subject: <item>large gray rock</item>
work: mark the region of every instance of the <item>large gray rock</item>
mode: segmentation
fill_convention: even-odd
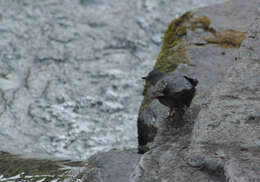
[[[250,1],[250,3],[242,1],[231,1],[231,2],[198,9],[194,12],[188,13],[172,21],[165,33],[162,48],[154,68],[169,72],[185,74],[191,77],[199,80],[196,97],[193,102],[198,111],[205,101],[207,95],[211,92],[211,88],[217,84],[223,81],[225,75],[227,70],[236,60],[238,56],[238,49],[245,37],[245,33],[257,15],[259,1]],[[161,118],[164,118],[168,108],[159,106],[156,100],[151,100],[149,94],[150,92],[149,85],[146,85],[144,92],[144,99],[139,112],[138,123],[138,139],[140,152],[147,149],[160,129]],[[243,7],[243,12],[238,11]],[[244,12],[248,12],[246,17]]]
[[[260,38],[259,30],[260,26],[260,11],[259,15],[249,30],[247,39],[243,44],[240,50],[240,57],[233,66],[229,69],[224,81],[216,86],[213,90],[204,107],[199,114],[196,120],[194,127],[189,159],[191,159],[190,163],[200,167],[211,166],[216,166],[219,161],[222,161],[219,166],[224,171],[225,175],[229,181],[235,181],[239,182],[246,181],[260,181],[260,121]],[[201,160],[195,160],[199,158]]]
[[[197,95],[191,107],[182,120],[178,117],[170,122],[164,119],[167,114],[167,107],[163,106],[156,100],[152,100],[141,107],[139,118],[139,131],[142,135],[139,140],[143,145],[141,149],[148,151],[142,155],[129,180],[125,167],[131,170],[138,157],[134,155],[133,160],[130,164],[121,166],[123,161],[128,160],[127,154],[121,153],[125,156],[123,160],[119,154],[119,161],[107,160],[107,155],[114,157],[117,153],[100,154],[90,160],[89,165],[92,172],[85,174],[85,180],[98,182],[105,181],[121,181],[140,182],[170,182],[174,181],[183,182],[197,182],[254,181],[259,181],[260,158],[259,149],[259,95],[259,76],[260,71],[259,64],[259,53],[258,49],[260,35],[258,31],[260,12],[257,7],[260,3],[253,1],[246,3],[240,0],[232,3],[200,9],[195,14],[195,18],[199,19],[203,15],[211,16],[214,20],[211,25],[219,33],[228,33],[227,37],[218,42],[207,42],[202,36],[210,33],[204,30],[187,33],[183,39],[193,41],[191,46],[187,47],[187,57],[190,57],[188,65],[180,63],[175,72],[183,73],[200,79]],[[242,18],[245,14],[234,11],[244,6],[247,11],[255,11],[246,18],[240,21],[244,24],[230,24],[222,14],[224,12],[229,15],[230,21],[239,23],[237,19]],[[232,37],[231,32],[243,36],[249,27],[251,29],[238,45],[234,44],[233,40],[240,37]],[[151,91],[148,86],[144,92],[149,100]],[[116,177],[117,173],[114,164],[118,165],[122,173]],[[229,35],[232,40],[225,42]],[[241,48],[240,43],[246,38]],[[221,24],[222,20],[227,24]],[[140,117],[144,123],[140,123]]]
[[[178,40],[187,41],[191,46],[186,47],[186,64],[180,64],[180,60],[171,55],[169,60],[165,62],[179,64],[174,72],[180,72],[196,78],[200,81],[196,97],[191,107],[184,117],[184,121],[176,120],[172,124],[162,119],[168,109],[160,105],[158,101],[145,101],[141,108],[139,118],[139,125],[146,127],[145,134],[138,138],[142,145],[140,149],[149,150],[141,158],[138,165],[132,175],[131,182],[169,182],[173,181],[184,182],[188,181],[213,182],[222,182],[226,181],[239,182],[260,182],[260,130],[259,126],[260,120],[260,61],[259,51],[260,39],[259,29],[260,25],[260,3],[256,1],[243,2],[239,0],[198,10],[194,14],[198,21],[202,16],[206,16],[212,21],[210,25],[194,31],[187,30]],[[236,37],[242,37],[244,31],[248,33],[242,45],[237,46],[230,41],[227,46],[228,41]],[[184,23],[178,18],[179,25],[192,24],[193,20],[187,19],[187,14],[181,17],[185,19]],[[166,54],[170,50],[177,50],[178,43],[172,48],[162,50],[161,55],[165,54],[165,58],[169,58]],[[160,57],[154,67],[171,71],[175,69],[168,69],[169,64],[165,67],[159,64]],[[211,32],[211,28],[216,30],[212,38]],[[149,85],[144,92],[149,94]],[[175,125],[180,121],[184,125]],[[226,32],[227,37],[223,36]]]

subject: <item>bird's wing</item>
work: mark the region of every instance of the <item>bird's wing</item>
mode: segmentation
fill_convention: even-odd
[[[167,87],[167,82],[164,80],[162,80],[158,82],[157,83],[155,86],[155,90],[154,95],[155,97],[164,96],[166,87]]]

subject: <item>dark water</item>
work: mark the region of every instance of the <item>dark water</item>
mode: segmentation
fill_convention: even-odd
[[[214,0],[181,0],[177,1],[165,0],[122,1],[118,0],[26,0],[0,0],[0,138],[0,150],[27,156],[34,154],[49,157],[61,157],[73,159],[85,159],[99,151],[104,151],[114,148],[131,148],[137,146],[137,134],[136,123],[138,111],[142,96],[143,81],[141,77],[147,74],[152,68],[160,48],[162,35],[168,24],[175,17],[188,10],[218,2]]]

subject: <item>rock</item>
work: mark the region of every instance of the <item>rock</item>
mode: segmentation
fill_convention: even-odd
[[[259,28],[260,24],[260,5],[258,1],[245,2],[241,0],[237,0],[209,7],[202,8],[194,12],[189,12],[174,20],[169,26],[165,33],[162,48],[154,68],[166,71],[186,74],[199,80],[196,95],[188,112],[184,117],[185,124],[176,128],[171,126],[163,118],[167,109],[158,102],[149,98],[150,85],[146,84],[144,91],[144,99],[140,109],[138,121],[139,152],[145,152],[141,158],[138,165],[132,175],[131,182],[167,182],[176,181],[180,182],[193,181],[204,182],[208,181],[215,182],[233,181],[237,182],[248,181],[256,182],[260,181],[260,146],[259,137],[260,109],[260,52],[259,48],[260,42]]]
[[[88,160],[88,162],[87,166],[85,170],[85,175],[83,171],[82,173],[84,174],[81,179],[82,181],[87,182],[126,182],[130,180],[130,177],[133,170],[140,158],[140,155],[138,155],[136,150],[126,150],[122,151],[116,150],[111,150],[111,151],[100,154],[95,155]]]
[[[190,152],[191,159],[197,156],[205,156],[202,160],[202,164],[207,164],[210,157],[214,166],[219,159],[223,161],[221,167],[229,181],[260,181],[260,133],[259,122],[260,124],[260,116],[259,118],[260,109],[260,47],[259,49],[260,37],[259,31],[260,23],[259,15],[251,26],[248,32],[248,38],[244,41],[240,50],[240,57],[232,67],[228,71],[223,82],[217,85],[212,91],[210,96],[205,104],[205,108],[202,109],[197,118],[194,127]]]
[[[232,2],[198,9],[194,12],[188,12],[170,23],[165,33],[161,50],[154,68],[167,72],[173,72],[183,74],[198,79],[199,83],[197,87],[197,93],[193,102],[193,108],[197,107],[196,111],[202,106],[211,90],[216,84],[222,82],[227,70],[236,60],[238,56],[238,49],[245,38],[247,29],[249,28],[250,24],[256,17],[256,13],[252,13],[252,11],[257,12],[257,1],[251,1],[249,4],[241,1]],[[160,109],[157,116],[153,105],[156,101],[149,98],[150,86],[147,82],[144,91],[144,98],[139,111],[138,122],[138,141],[141,154],[141,149],[148,147],[145,145],[151,143],[159,130],[160,119],[151,119],[151,117],[143,117],[150,113],[154,113],[152,118],[162,118],[167,108],[159,107],[156,106],[156,110]],[[244,10],[243,13],[238,11],[242,6]],[[248,16],[244,16],[244,12],[248,12]]]

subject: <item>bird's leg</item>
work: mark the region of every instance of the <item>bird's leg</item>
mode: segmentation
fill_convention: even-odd
[[[189,107],[185,105],[184,107],[180,108],[175,112],[177,112],[179,117],[181,117],[178,119],[183,120],[184,120],[185,117],[187,120],[191,120],[190,115],[191,117],[190,113],[191,114],[189,111],[188,107],[189,109]],[[186,117],[183,116],[186,115]]]
[[[182,116],[183,114],[184,116],[187,112],[189,116],[191,114],[188,108],[190,108],[186,105],[185,105],[182,110],[183,110]]]
[[[173,108],[170,108],[169,112],[168,110],[168,116],[165,118],[169,120],[174,118],[175,114],[175,110]]]
[[[185,105],[183,108],[184,113],[186,113],[188,110],[188,106]]]
[[[184,106],[183,111],[183,116],[186,112],[187,114],[186,115],[188,120],[192,120],[195,118],[192,118],[192,114],[191,110],[187,109],[190,108],[188,106]]]
[[[175,111],[172,107],[170,110],[170,117],[172,117],[172,119],[175,115]]]

